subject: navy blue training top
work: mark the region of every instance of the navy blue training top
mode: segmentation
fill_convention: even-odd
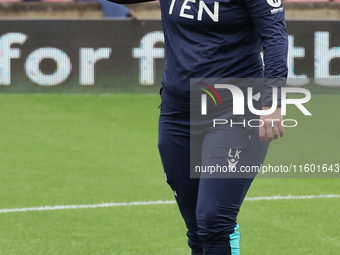
[[[162,15],[163,28],[165,37],[166,63],[163,78],[163,86],[171,95],[182,98],[189,98],[190,78],[212,78],[223,77],[246,78],[287,78],[287,62],[288,38],[284,16],[284,10],[281,0],[166,0],[160,0]],[[271,87],[276,86],[280,87],[285,85],[283,82],[265,84],[262,93],[262,105],[271,105],[272,97]],[[148,0],[113,0],[114,2],[131,3],[145,2]],[[260,53],[263,48],[264,70]]]

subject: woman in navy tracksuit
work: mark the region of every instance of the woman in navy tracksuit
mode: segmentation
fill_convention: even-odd
[[[208,176],[204,175],[200,178],[190,178],[190,155],[195,155],[194,160],[199,166],[224,165],[234,166],[238,171],[241,166],[259,166],[264,162],[269,142],[283,135],[284,131],[280,121],[266,122],[261,128],[224,125],[214,128],[206,128],[200,133],[190,136],[190,78],[275,78],[262,83],[258,89],[260,97],[257,105],[264,110],[269,109],[272,104],[272,87],[278,87],[278,102],[280,106],[280,87],[284,86],[287,73],[287,53],[288,43],[283,6],[280,0],[160,0],[167,58],[163,77],[161,97],[162,99],[159,126],[159,149],[167,181],[173,190],[181,213],[188,229],[187,233],[192,254],[219,255],[225,254],[235,255],[239,254],[239,242],[240,236],[236,220],[240,207],[253,179],[254,175],[246,178],[229,178],[228,173],[223,178],[203,178]],[[259,116],[253,115],[245,105],[245,115],[235,118],[240,121],[258,118],[282,120],[279,106],[271,115]],[[230,105],[221,115],[224,119],[235,119]],[[146,2],[148,0],[112,0],[123,4]],[[260,54],[263,49],[263,62]]]

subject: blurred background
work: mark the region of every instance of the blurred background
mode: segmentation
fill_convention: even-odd
[[[165,182],[157,147],[158,120],[160,99],[159,92],[165,59],[164,42],[158,1],[125,6],[103,1],[44,0],[38,1],[0,0],[0,254],[20,255],[73,254],[158,255],[189,254],[184,225],[174,201],[173,193]],[[312,99],[305,105],[313,116],[305,116],[295,107],[289,105],[286,118],[298,120],[297,128],[286,128],[285,137],[272,143],[265,163],[277,166],[294,164],[299,169],[325,167],[334,178],[318,178],[313,173],[304,178],[256,178],[239,214],[242,254],[280,255],[289,254],[339,254],[340,246],[339,221],[340,189],[338,172],[340,140],[337,135],[340,124],[339,92],[340,87],[340,1],[284,0],[289,38],[289,78],[287,86],[307,88],[312,94]]]

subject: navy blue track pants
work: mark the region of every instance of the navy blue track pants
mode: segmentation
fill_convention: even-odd
[[[159,150],[164,169],[167,182],[173,190],[179,208],[187,228],[188,243],[194,255],[239,255],[239,242],[240,236],[236,219],[245,196],[254,178],[190,178],[190,115],[187,103],[169,95],[163,89],[162,96],[161,111],[159,123]],[[257,128],[246,129],[241,126],[232,128],[227,125],[223,125],[221,132],[213,132],[209,130],[195,137],[194,142],[191,146],[191,150],[200,155],[198,165],[224,165],[227,159],[237,161],[236,169],[242,166],[260,166],[264,161],[268,148],[269,143],[265,144],[260,141]],[[217,148],[218,154],[223,156],[213,156],[214,147]]]

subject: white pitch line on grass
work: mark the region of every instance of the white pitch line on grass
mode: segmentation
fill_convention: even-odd
[[[245,200],[251,201],[276,200],[288,200],[301,199],[299,200],[308,199],[327,198],[340,198],[340,194],[328,194],[324,195],[310,195],[296,196],[292,195],[284,196],[277,195],[279,196],[261,197],[259,197],[245,198]]]
[[[93,204],[85,205],[66,205],[50,206],[34,207],[22,208],[4,209],[0,209],[0,213],[22,212],[33,211],[44,211],[55,210],[78,209],[98,208],[113,207],[127,206],[148,205],[172,204],[177,203],[173,200],[165,200],[167,201],[160,200],[155,201],[144,201],[132,202],[110,203]],[[327,194],[323,195],[313,195],[293,196],[295,195],[281,196],[280,195],[265,197],[255,197],[245,198],[245,200],[250,201],[254,201],[277,200],[302,200],[307,199],[330,198],[340,198],[340,194]]]

